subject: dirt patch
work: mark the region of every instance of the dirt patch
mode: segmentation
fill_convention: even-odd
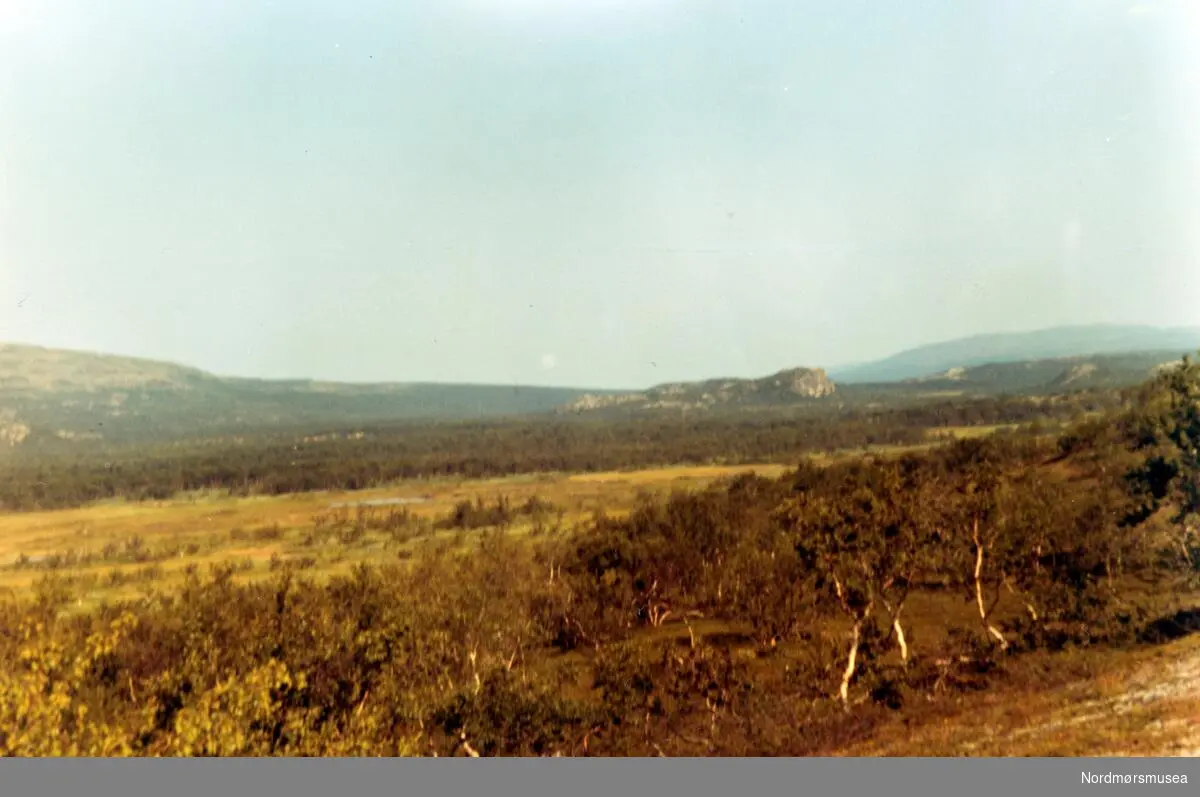
[[[1096,741],[1091,756],[1146,756],[1163,757],[1200,755],[1200,638],[1193,637],[1162,648],[1151,660],[1129,671],[1114,674],[1101,684],[1101,695],[1073,701],[1047,719],[1006,734],[1005,746],[1053,746],[1053,739],[1085,737]],[[1094,684],[1078,684],[1076,688],[1066,690],[1078,694],[1095,693]]]

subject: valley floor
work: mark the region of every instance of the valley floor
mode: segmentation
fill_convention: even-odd
[[[310,576],[323,577],[346,572],[356,564],[397,560],[430,539],[469,540],[460,530],[427,528],[423,537],[409,538],[372,528],[351,540],[313,537],[314,528],[338,505],[399,498],[416,500],[403,508],[428,525],[446,517],[460,502],[506,498],[515,506],[535,497],[554,506],[559,529],[569,529],[600,510],[616,515],[630,511],[642,495],[700,488],[719,479],[753,471],[772,478],[786,470],[777,464],[739,467],[687,467],[588,474],[552,474],[480,481],[432,480],[355,493],[312,493],[275,497],[237,498],[221,495],[192,495],[165,502],[100,504],[75,510],[0,515],[0,590],[19,595],[50,574],[64,577],[84,586],[77,610],[178,583],[189,564],[242,563],[239,579],[266,578],[279,560],[306,560]],[[983,693],[958,695],[952,703],[880,723],[868,740],[833,752],[851,756],[1200,756],[1200,632],[1200,595],[1177,596],[1180,622],[1172,642],[1138,649],[1069,652],[1018,666],[1035,668]],[[546,533],[524,517],[509,527],[512,534]],[[923,611],[919,597],[911,611]]]
[[[347,572],[356,564],[389,561],[430,540],[454,540],[455,530],[439,530],[409,539],[371,529],[351,542],[335,539],[313,540],[311,532],[321,517],[341,510],[353,523],[357,504],[392,499],[415,501],[402,507],[417,521],[432,523],[450,513],[459,502],[480,500],[490,503],[503,496],[516,506],[536,497],[563,512],[549,520],[567,530],[601,510],[613,516],[629,511],[641,496],[701,488],[719,479],[751,471],[772,479],[787,470],[778,464],[676,467],[581,474],[546,474],[484,480],[443,479],[406,482],[393,487],[352,492],[315,492],[266,497],[237,498],[222,494],[184,495],[170,501],[133,503],[107,502],[78,509],[0,514],[0,591],[21,592],[48,574],[96,581],[87,591],[87,602],[135,597],[145,588],[175,582],[189,565],[242,564],[241,580],[269,575],[271,558],[306,560],[310,576],[328,576]],[[514,534],[531,533],[533,523],[521,518],[508,529]],[[392,507],[373,507],[376,517],[383,517]]]

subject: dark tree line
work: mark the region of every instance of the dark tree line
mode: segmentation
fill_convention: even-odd
[[[110,447],[81,444],[56,451],[13,452],[0,467],[0,507],[11,510],[66,507],[117,496],[133,500],[164,499],[183,491],[214,488],[242,493],[277,494],[323,489],[363,489],[404,479],[447,477],[484,478],[531,472],[581,472],[677,464],[794,462],[803,454],[889,445],[913,445],[928,441],[927,430],[939,427],[1068,420],[1083,413],[1120,405],[1121,396],[1096,394],[1045,400],[998,398],[878,410],[853,409],[830,415],[805,409],[723,415],[657,416],[619,421],[549,418],[502,422],[407,424],[328,434],[307,431],[230,440],[196,441],[150,447]]]

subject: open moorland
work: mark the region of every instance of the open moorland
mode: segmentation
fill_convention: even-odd
[[[964,755],[1195,754],[1197,717],[1200,467],[1200,368],[1186,360],[1133,390],[1065,399],[946,403],[823,416],[755,414],[695,421],[538,422],[426,427],[419,447],[402,430],[310,438],[316,454],[283,435],[250,443],[192,443],[172,455],[133,448],[9,462],[8,510],[0,519],[0,751],[10,755]]]
[[[249,497],[214,491],[179,495],[171,500],[136,502],[114,500],[68,510],[15,513],[0,516],[0,589],[12,595],[27,591],[48,572],[81,587],[77,605],[92,607],[99,602],[139,597],[148,589],[181,582],[185,574],[200,566],[231,565],[237,569],[236,581],[243,584],[266,578],[286,565],[321,579],[350,573],[357,564],[379,564],[409,558],[432,544],[449,543],[462,548],[482,529],[501,530],[512,538],[550,536],[583,525],[599,511],[611,516],[627,515],[640,499],[702,488],[722,478],[751,472],[775,478],[785,472],[784,466],[767,464],[755,466],[696,466],[585,474],[546,474],[487,479],[434,479],[358,491],[325,491]]]

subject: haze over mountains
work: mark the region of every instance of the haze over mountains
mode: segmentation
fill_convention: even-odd
[[[174,438],[275,428],[338,427],[389,421],[438,421],[523,415],[631,413],[683,410],[717,411],[767,407],[861,404],[889,398],[919,399],[940,395],[1042,394],[1129,386],[1148,378],[1158,366],[1200,348],[1200,327],[1164,329],[1150,327],[1101,325],[1050,329],[1026,333],[975,336],[913,349],[875,362],[825,371],[816,366],[793,367],[759,379],[716,379],[660,385],[639,392],[522,386],[418,383],[365,384],[225,378],[181,365],[134,358],[15,345],[0,345],[0,451],[36,439],[63,441]]]
[[[1200,326],[1164,328],[1141,325],[1097,325],[1064,326],[1026,332],[976,335],[913,348],[873,362],[829,368],[830,377],[840,384],[893,381],[917,378],[950,370],[994,363],[1004,363],[1057,358],[1153,351],[1193,352],[1200,348]]]

